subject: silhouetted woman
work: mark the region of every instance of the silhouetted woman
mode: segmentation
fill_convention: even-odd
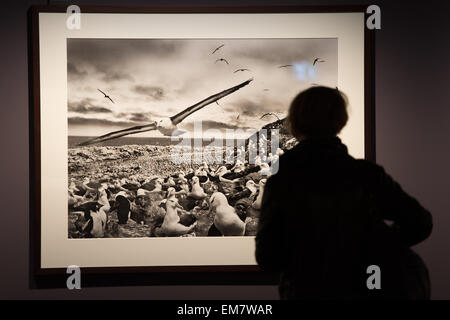
[[[256,238],[256,260],[263,270],[281,272],[279,290],[281,299],[425,299],[429,298],[429,282],[427,269],[422,261],[410,248],[428,237],[432,229],[432,216],[415,199],[410,196],[379,166],[366,160],[358,160],[349,155],[346,147],[337,136],[348,120],[346,96],[338,90],[325,87],[313,87],[300,93],[292,102],[287,120],[292,134],[301,142],[279,158],[279,171],[267,181],[263,198],[260,221]],[[367,268],[374,265],[379,271]]]

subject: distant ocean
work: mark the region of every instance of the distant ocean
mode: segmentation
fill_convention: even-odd
[[[172,141],[170,137],[123,137],[115,139],[95,144],[97,146],[111,146],[134,145],[142,145],[165,146],[176,145],[180,143],[181,139],[177,141]],[[78,144],[82,142],[90,139],[95,137],[83,136],[68,136],[68,147],[71,148],[77,147]],[[213,141],[207,140],[197,139],[197,143],[204,146],[208,145]],[[194,145],[194,140],[193,138],[190,145]],[[238,141],[236,139],[233,145],[236,145]],[[240,139],[240,141],[242,144],[245,139]],[[225,145],[225,139],[224,142]]]

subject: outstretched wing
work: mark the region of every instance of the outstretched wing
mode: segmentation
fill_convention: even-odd
[[[98,89],[97,90],[106,96],[107,96],[102,90]]]
[[[113,104],[114,102],[108,95],[107,97]]]
[[[313,67],[314,66],[319,62],[319,63],[324,61],[321,61],[321,58],[316,58],[313,63]]]
[[[79,146],[85,146],[97,143],[114,139],[131,134],[133,134],[157,129],[156,128],[156,122],[155,122],[148,125],[138,126],[133,127],[126,129],[121,130],[112,132],[92,139],[86,141],[79,144]]]
[[[246,71],[251,71],[248,69],[238,69],[233,72],[234,73]]]
[[[201,101],[200,102],[189,107],[179,113],[175,115],[170,118],[173,124],[176,125],[182,121],[187,117],[193,113],[210,104],[215,102],[224,97],[232,93],[249,84],[253,79],[253,78],[238,85],[211,96]]]

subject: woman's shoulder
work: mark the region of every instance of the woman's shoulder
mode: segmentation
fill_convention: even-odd
[[[372,174],[374,175],[385,174],[385,171],[383,167],[370,160],[364,159],[353,159],[356,167],[363,173]]]
[[[355,173],[359,178],[365,182],[365,184],[369,184],[373,186],[383,186],[387,182],[393,180],[386,172],[384,168],[380,165],[373,162],[369,160],[363,159],[354,159],[355,167],[356,168]]]

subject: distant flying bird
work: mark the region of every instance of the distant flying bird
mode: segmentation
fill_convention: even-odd
[[[219,47],[215,48],[213,52],[211,53],[213,54],[217,51],[221,49],[224,45],[224,44],[220,45]]]
[[[263,89],[263,91],[269,91],[271,89]]]
[[[221,58],[219,59],[218,59],[214,62],[216,63],[220,61],[222,61],[226,63],[228,65],[229,65],[228,61],[225,59]]]
[[[268,113],[266,113],[261,116],[260,119],[262,119],[266,116],[271,115],[275,116],[279,121],[280,119],[275,113],[271,112]]]
[[[118,138],[123,136],[154,130],[159,130],[164,136],[179,135],[185,132],[178,129],[177,125],[190,115],[208,105],[215,102],[224,97],[236,91],[249,84],[254,79],[249,79],[249,80],[211,96],[189,107],[175,115],[169,118],[164,118],[158,121],[155,121],[149,124],[140,126],[136,126],[129,128],[112,132],[106,134],[86,141],[78,145],[85,146],[93,144]]]
[[[97,89],[99,91],[105,96],[103,97],[108,99],[113,103],[115,102],[110,98],[111,97],[102,91],[103,90]]]
[[[238,69],[233,72],[234,73],[247,71],[251,71],[249,69],[241,68],[242,69]]]
[[[240,114],[239,112],[236,118],[236,120],[238,120],[240,116]]]
[[[280,68],[292,67],[293,66],[289,64],[287,64],[289,65],[284,65],[277,67]]]
[[[320,63],[327,62],[325,60],[321,60],[321,58],[316,58],[315,60],[314,58],[313,67],[316,63]]]

